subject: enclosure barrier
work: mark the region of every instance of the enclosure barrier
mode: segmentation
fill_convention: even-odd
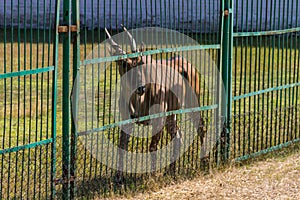
[[[234,7],[235,12],[234,17],[235,21],[233,26],[234,32],[233,49],[234,47],[233,72],[233,110],[231,139],[233,140],[231,150],[232,157],[239,161],[268,152],[299,141],[299,56],[299,12],[300,8],[299,1],[273,1],[269,2],[257,1],[236,1]],[[262,24],[266,18],[268,23]],[[263,14],[263,9],[267,10]]]
[[[1,10],[0,53],[0,138],[0,199],[36,199],[55,198],[56,164],[56,156],[57,152],[56,141],[57,123],[57,103],[58,51],[58,33],[54,31],[59,24],[59,5],[55,0],[34,2],[30,1],[23,2],[17,1],[7,1],[5,0],[0,3]],[[42,12],[43,14],[34,19],[32,16],[34,12]],[[38,25],[33,29],[34,20]],[[46,7],[46,2],[50,6]]]
[[[189,0],[185,1],[173,0],[74,0],[70,1],[50,0],[39,1],[35,0],[11,1],[4,0],[0,4],[0,183],[0,199],[52,199],[95,198],[117,193],[144,190],[153,183],[167,182],[176,177],[188,177],[231,160],[240,161],[288,146],[300,141],[300,79],[300,43],[299,0],[272,1],[252,0]],[[117,61],[137,58],[143,56],[150,56],[154,67],[166,60],[183,57],[200,71],[200,99],[198,107],[185,107],[128,119],[122,118],[119,99],[123,97],[121,91],[125,86],[120,84],[123,78],[119,73]],[[150,137],[155,127],[136,125],[141,122],[175,116],[183,137],[182,148],[184,152],[176,162],[174,173],[166,162],[173,156],[171,149],[157,152],[158,166],[158,170],[153,177],[150,159],[138,160],[138,153],[149,152]],[[133,125],[132,135],[129,139],[128,152],[124,157],[124,170],[121,181],[118,172],[120,153],[112,147],[120,145],[121,129]],[[202,146],[192,117],[196,113],[202,116],[207,131]],[[111,34],[113,38],[127,54],[121,55],[110,55],[111,49],[104,28]],[[144,43],[144,51],[131,52],[127,35],[121,24],[129,30],[139,47]],[[158,151],[171,143],[171,136],[164,132],[158,144]],[[170,61],[165,62],[175,69],[176,65]],[[143,168],[146,173],[137,173]],[[154,29],[145,29],[145,27],[157,27]],[[106,137],[112,143],[105,143]]]

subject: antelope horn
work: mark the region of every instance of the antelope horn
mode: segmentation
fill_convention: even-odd
[[[133,52],[137,52],[136,43],[132,35],[131,35],[123,24],[121,24],[121,25],[123,29],[127,34],[130,40],[131,44],[131,51]]]
[[[106,33],[108,37],[108,40],[113,49],[115,50],[117,54],[125,54],[127,53],[123,50],[122,49],[112,38],[107,29],[105,28]]]

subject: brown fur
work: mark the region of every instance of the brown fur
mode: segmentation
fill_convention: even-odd
[[[134,60],[118,61],[120,75],[124,74],[140,64],[140,65],[144,66],[147,64],[152,64],[151,71],[150,73],[154,74],[153,79],[163,76],[162,74],[156,74],[160,66],[170,66],[187,79],[189,86],[192,87],[199,101],[200,91],[200,79],[199,74],[195,68],[191,64],[181,57],[173,57],[168,60],[160,60],[156,61],[149,56],[139,57]],[[149,110],[151,106],[159,104],[163,109],[159,112],[164,112],[181,109],[180,108],[181,103],[179,98],[169,89],[158,84],[152,83],[146,85],[145,93],[141,96],[134,94],[131,97],[128,103],[138,111],[134,113],[129,109],[131,115],[137,118],[150,115]],[[152,124],[153,128],[157,127],[165,127],[167,131],[175,142],[173,153],[173,158],[177,158],[179,154],[181,133],[177,125],[175,114],[167,117],[165,122],[160,119],[155,119]],[[149,148],[150,152],[155,152],[160,139],[163,132],[163,128],[160,130],[156,130],[156,134],[153,134]],[[123,131],[121,131],[120,146],[122,149],[127,150],[129,136]],[[199,137],[202,145],[203,139],[205,132],[203,119],[199,116],[197,119],[200,126],[198,130]],[[178,84],[182,89],[182,95],[185,96],[185,89],[180,77],[172,79],[172,84]],[[151,154],[152,158],[151,167],[154,172],[156,169],[156,154]],[[120,107],[127,108],[131,106],[124,105],[125,99],[121,89]],[[123,152],[120,152],[119,161],[119,170],[122,171],[123,167]],[[137,124],[150,125],[150,119],[145,121],[137,122]],[[126,130],[130,132],[132,131],[133,125],[127,125]],[[171,171],[175,172],[175,163],[171,163]],[[127,112],[121,110],[121,115],[125,120],[127,116],[122,115]],[[127,65],[126,70],[124,70],[124,65]]]
[[[187,87],[192,87],[199,104],[200,96],[200,77],[197,71],[188,61],[181,57],[173,57],[169,59],[156,60],[149,56],[141,56],[141,57],[122,59],[117,61],[119,73],[121,77],[125,75],[130,75],[131,77],[127,79],[123,79],[119,102],[120,112],[122,119],[128,119],[128,112],[131,118],[137,118],[150,115],[155,113],[150,113],[150,108],[157,107],[156,113],[166,112],[180,109],[185,102],[185,98],[187,98]],[[149,148],[149,152],[155,152],[162,134],[164,126],[174,142],[172,160],[176,160],[180,154],[181,136],[180,130],[177,125],[176,115],[171,115],[166,117],[165,122],[163,118],[157,118],[151,121],[153,133],[151,142]],[[119,141],[119,160],[118,162],[119,176],[123,170],[124,150],[127,151],[130,134],[133,129],[133,124],[127,124],[122,127],[121,134]],[[192,118],[194,124],[198,124],[199,126],[197,131],[202,145],[205,132],[203,119],[200,115]],[[105,30],[108,37],[108,41],[114,51],[113,55],[127,54],[112,38],[106,28]],[[131,48],[132,52],[139,52],[143,51],[143,47],[137,51],[135,40],[123,25],[121,25],[128,38],[131,42]],[[151,80],[145,81],[143,86],[138,86],[137,90],[131,93],[132,80],[138,83],[143,80]],[[156,153],[151,153],[151,170],[156,171]],[[138,121],[137,124],[150,125],[150,120],[145,121]],[[172,172],[175,172],[175,162],[170,165]],[[188,83],[187,86],[181,76],[185,77]],[[163,79],[167,82],[160,82],[155,80]],[[176,96],[176,93],[181,94],[181,98]],[[137,67],[141,70],[131,70]],[[170,67],[173,68],[173,72],[171,73]],[[146,68],[147,71],[142,70]],[[134,72],[137,74],[130,74]],[[166,85],[158,84],[161,83]]]

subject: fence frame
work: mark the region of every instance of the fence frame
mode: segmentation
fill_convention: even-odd
[[[131,58],[143,55],[139,52],[118,56],[112,56],[108,58],[93,59],[81,61],[80,54],[80,0],[56,0],[55,15],[55,20],[54,57],[54,66],[38,69],[33,69],[2,74],[0,74],[0,80],[8,78],[24,76],[53,71],[52,112],[53,113],[51,121],[52,125],[51,130],[51,138],[46,140],[36,142],[21,146],[17,146],[0,150],[0,155],[37,147],[51,143],[52,150],[51,155],[51,199],[57,198],[56,189],[58,184],[62,184],[62,199],[72,199],[76,198],[77,190],[77,161],[78,154],[77,150],[78,138],[83,133],[78,133],[76,127],[76,117],[78,113],[78,90],[69,91],[71,85],[75,88],[79,88],[80,65],[96,64],[101,62],[112,61],[122,58]],[[300,31],[300,27],[279,30],[248,32],[234,32],[234,9],[233,0],[221,0],[221,6],[220,21],[219,44],[201,45],[176,49],[176,51],[183,51],[205,49],[219,49],[219,59],[218,68],[220,71],[220,87],[221,83],[224,85],[225,97],[218,99],[218,105],[199,107],[197,111],[201,110],[216,109],[222,122],[220,126],[222,130],[217,131],[217,139],[219,144],[217,147],[217,166],[221,163],[226,163],[231,156],[230,144],[231,144],[232,123],[233,113],[232,113],[234,101],[260,94],[300,86],[300,82],[260,90],[237,96],[233,95],[233,83],[232,78],[234,38],[240,37],[277,35],[291,33],[295,33]],[[58,37],[61,36],[63,47],[62,67],[63,71],[62,82],[62,148],[62,177],[57,178],[56,170],[57,166],[57,148],[56,144],[57,140],[56,136],[57,128],[56,120],[57,114],[57,82],[58,76],[57,71],[59,60],[58,50],[59,42]],[[259,151],[234,158],[235,161],[240,161],[286,147],[294,143],[300,142],[300,137],[286,142],[263,149]],[[167,49],[150,50],[142,53],[144,55],[149,55],[161,53]],[[120,123],[111,124],[107,126],[100,127],[96,130],[104,130],[121,124],[122,120]],[[60,23],[60,11],[61,1],[63,6],[62,13],[62,20]],[[174,111],[166,114],[177,114],[184,110]],[[191,112],[196,111],[187,109],[183,112]],[[147,116],[142,119],[149,119],[154,116]],[[135,122],[134,119],[125,122]],[[173,51],[169,47],[168,51]],[[220,141],[224,139],[225,142]]]

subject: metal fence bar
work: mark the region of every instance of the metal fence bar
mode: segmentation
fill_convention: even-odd
[[[47,144],[52,143],[53,141],[52,137],[51,139],[48,139],[40,141],[25,145],[19,146],[14,147],[0,150],[0,155],[3,154],[8,153],[19,152],[17,151],[28,149],[33,148]]]
[[[77,30],[77,32],[73,33],[73,81],[72,79],[73,84],[73,88],[78,88],[78,87],[80,83],[80,75],[79,71],[80,65],[80,16],[79,0],[73,0],[72,3],[72,24],[76,24]],[[70,152],[71,150],[71,163],[70,172],[70,176],[75,177],[77,177],[77,173],[76,169],[77,165],[77,151],[78,135],[76,127],[76,118],[78,111],[77,104],[78,106],[78,91],[75,89],[73,89],[72,94],[71,106],[72,110],[71,111],[71,139],[70,143],[71,147]],[[71,200],[76,198],[76,180],[74,177],[74,179],[71,183],[70,188],[71,186],[70,196]]]
[[[56,146],[57,140],[57,109],[57,94],[58,86],[57,88],[58,74],[58,68],[59,58],[58,60],[59,54],[58,49],[59,41],[58,32],[57,30],[59,25],[60,17],[60,13],[61,7],[60,9],[61,1],[59,0],[55,0],[54,4],[55,6],[55,32],[54,36],[53,61],[56,71],[55,69],[52,80],[53,84],[52,91],[52,107],[51,105],[52,111],[51,121],[52,123],[51,136],[53,140],[52,146],[51,159],[51,179],[50,177],[51,185],[51,199],[57,198],[56,197],[56,186],[55,182],[57,170],[56,166],[57,164],[57,144]]]
[[[126,120],[115,123],[114,123],[90,130],[84,131],[85,132],[80,132],[79,131],[78,136],[85,135],[95,132],[102,131],[116,127],[128,124],[134,123],[139,121],[140,122],[145,121],[150,119],[154,119],[162,117],[166,117],[171,115],[178,114],[191,113],[201,111],[211,110],[216,109],[218,108],[218,104],[215,104],[215,105],[199,107],[196,108],[182,109],[174,111],[170,111],[162,113],[148,115],[143,117],[138,117],[140,118]]]
[[[53,66],[49,66],[49,67],[33,69],[31,70],[25,70],[16,72],[12,72],[3,74],[0,74],[0,79],[10,78],[24,76],[28,75],[32,75],[42,73],[53,71],[56,68]]]
[[[63,86],[62,95],[62,104],[63,108],[62,113],[62,165],[63,172],[62,174],[63,184],[63,199],[70,199],[70,158],[71,154],[70,149],[71,148],[70,143],[70,99],[69,95],[70,89],[70,51],[71,35],[71,31],[69,28],[66,33],[62,33],[63,41],[63,68],[62,72],[63,74],[62,81],[63,79],[62,88]],[[64,25],[70,27],[72,23],[71,22],[71,15],[72,11],[71,6],[71,0],[64,0],[63,3],[63,21]]]
[[[154,55],[162,53],[171,53],[187,51],[199,50],[214,49],[220,49],[220,45],[218,44],[214,45],[206,45],[190,46],[171,48],[166,48],[151,50],[146,51],[142,52],[133,53],[117,56],[109,56],[101,58],[99,58],[87,59],[81,62],[81,65],[85,65],[96,64],[103,62],[110,62],[124,59],[129,58],[134,58],[139,56]]]
[[[230,132],[231,111],[232,99],[232,83],[231,85],[232,69],[231,63],[232,57],[232,31],[233,33],[232,24],[232,1],[228,0],[224,0],[226,1],[222,1],[222,13],[223,23],[221,31],[223,35],[222,34],[221,44],[222,48],[221,55],[221,64],[220,69],[221,67],[222,78],[224,86],[225,94],[224,100],[222,99],[221,113],[221,117],[224,117],[224,127],[221,127],[225,130],[219,130],[225,133],[221,133],[220,138],[225,138],[225,146],[220,147],[222,152],[220,159],[225,161],[229,158]]]
[[[266,93],[270,92],[275,91],[286,89],[292,88],[300,86],[300,82],[298,83],[294,83],[281,86],[275,87],[270,88],[257,91],[258,92],[253,92],[237,96],[233,97],[233,99],[234,101],[250,97]]]
[[[237,32],[233,33],[233,37],[250,37],[261,36],[265,36],[280,35],[290,33],[296,33],[300,31],[300,29],[299,27],[295,27],[295,28],[284,29],[280,30],[265,31],[251,32]]]
[[[283,148],[287,147],[293,144],[299,143],[300,142],[300,138],[296,139],[277,145],[273,146],[269,148],[258,151],[254,153],[248,154],[247,155],[235,158],[235,162],[239,162],[243,161],[260,156],[274,151],[279,150]]]

